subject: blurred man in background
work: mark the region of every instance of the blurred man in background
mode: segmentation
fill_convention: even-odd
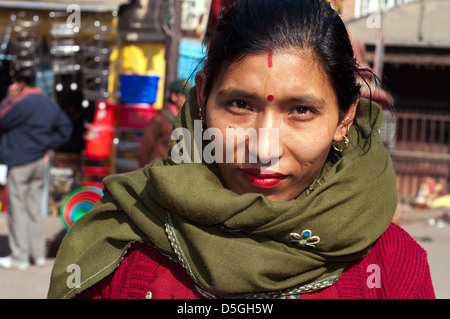
[[[0,104],[0,163],[7,165],[8,173],[7,177],[9,244],[11,252],[9,256],[0,258],[0,267],[24,270],[29,267],[30,259],[36,264],[41,266],[45,265],[45,230],[44,215],[41,208],[48,157],[48,150],[56,148],[68,140],[72,132],[72,124],[67,116],[60,106],[43,95],[41,90],[34,87],[35,73],[32,68],[17,70],[13,75],[13,82],[8,88],[7,96]]]

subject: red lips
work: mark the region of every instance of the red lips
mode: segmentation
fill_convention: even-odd
[[[264,188],[270,188],[275,186],[282,182],[288,176],[278,173],[274,172],[264,171],[264,175],[260,169],[251,169],[241,169],[240,172],[244,178],[245,178],[253,185],[257,187]]]

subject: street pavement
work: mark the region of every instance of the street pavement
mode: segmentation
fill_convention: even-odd
[[[427,252],[431,275],[437,299],[450,299],[450,219],[450,215],[444,210],[411,210],[402,216],[397,223],[411,235]]]
[[[405,210],[397,220],[397,224],[404,228],[427,252],[431,271],[431,275],[437,299],[450,299],[450,220],[446,221],[442,220],[443,212],[434,210]],[[0,299],[45,299],[47,295],[51,272],[57,248],[57,244],[64,233],[64,229],[58,216],[47,216],[46,223],[48,253],[47,262],[44,267],[40,267],[33,265],[25,271],[0,269]],[[6,214],[0,212],[0,256],[5,256],[9,251],[7,237],[7,227]]]
[[[0,299],[46,299],[50,280],[50,276],[56,254],[58,240],[64,232],[64,227],[58,216],[47,216],[46,221],[47,255],[45,266],[41,267],[31,264],[29,268],[24,271],[0,268]],[[0,213],[0,258],[9,254],[8,238],[7,236],[8,232],[7,219],[6,213]]]

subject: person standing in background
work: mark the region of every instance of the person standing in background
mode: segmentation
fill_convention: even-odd
[[[152,160],[156,158],[166,158],[169,150],[169,144],[172,131],[172,124],[173,120],[185,102],[188,93],[191,86],[188,81],[181,79],[171,82],[169,89],[170,93],[167,105],[154,116],[147,124],[144,131],[142,143],[138,152],[139,163],[141,167],[151,163]]]
[[[44,215],[41,209],[46,172],[45,168],[48,161],[48,151],[55,148],[68,141],[72,133],[72,123],[60,106],[44,96],[41,90],[34,87],[35,79],[35,71],[30,68],[17,70],[13,76],[13,82],[8,88],[7,96],[0,104],[0,162],[8,166],[7,182],[8,196],[8,216],[10,256],[0,258],[0,268],[25,270],[29,267],[30,259],[37,265],[41,266],[45,265],[45,232]]]

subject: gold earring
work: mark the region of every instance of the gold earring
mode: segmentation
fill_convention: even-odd
[[[349,140],[347,136],[346,135],[342,135],[342,136],[344,140],[344,146],[345,147],[341,148],[336,147],[335,142],[332,142],[332,145],[335,150],[339,152],[343,152],[349,145]],[[349,133],[350,125],[347,125],[347,134]]]
[[[336,147],[335,142],[332,142],[332,145],[335,150],[339,152],[343,152],[349,145],[349,140],[347,136],[343,135],[342,136],[344,139],[344,144],[345,144],[343,148],[340,148]]]
[[[202,112],[202,108],[200,106],[198,107],[199,111],[199,117],[202,122],[203,122]]]
[[[199,117],[202,123],[202,132],[206,129],[206,125],[203,117],[202,107],[201,109],[200,105],[198,106],[199,112]],[[207,99],[203,99],[204,102]]]
[[[202,123],[204,123],[203,116],[202,108],[201,105],[198,105],[199,113],[199,117],[202,121]],[[201,98],[203,105],[203,107],[206,103],[206,98]]]

